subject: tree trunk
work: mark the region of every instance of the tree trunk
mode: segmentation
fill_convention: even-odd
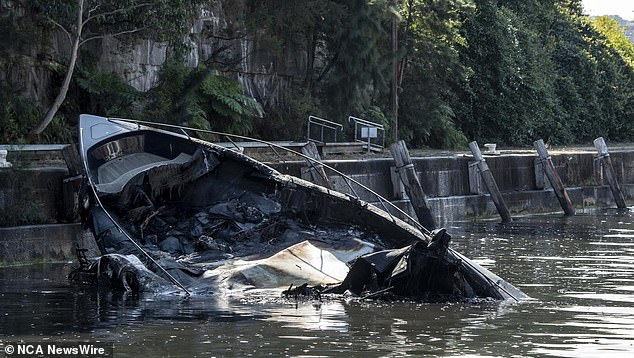
[[[393,59],[392,60],[392,74],[391,99],[392,121],[393,139],[395,143],[399,141],[398,124],[398,73],[398,63],[397,59],[398,45],[398,19],[393,15],[391,26],[391,42]],[[393,5],[397,7],[397,1],[393,0]]]
[[[314,70],[314,64],[316,51],[317,41],[317,32],[315,28],[311,28],[310,34],[306,35],[307,53],[307,62],[305,74],[304,85],[308,90],[308,93],[312,93],[313,82]]]
[[[74,39],[67,71],[62,85],[57,96],[41,122],[31,131],[30,135],[37,135],[44,131],[44,130],[50,123],[63,103],[66,97],[75,67],[78,56],[78,53],[80,45],[83,23],[83,8],[84,0],[79,0],[79,8],[77,16],[77,31]]]

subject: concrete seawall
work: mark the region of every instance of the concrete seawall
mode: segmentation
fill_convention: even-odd
[[[74,259],[74,244],[88,242],[78,223],[64,222],[63,187],[62,183],[68,172],[60,152],[62,146],[27,146],[18,148],[9,146],[9,160],[16,163],[12,168],[0,168],[0,265],[30,262]],[[418,156],[413,152],[413,162],[437,222],[444,225],[450,222],[497,217],[496,209],[479,180],[479,176],[470,163],[474,159],[464,152],[444,153],[431,155],[426,152]],[[512,215],[555,212],[562,211],[554,193],[549,187],[537,162],[535,151],[503,151],[500,155],[485,157]],[[573,204],[580,213],[587,208],[616,207],[593,148],[551,151],[553,162],[567,189]],[[392,158],[371,158],[336,160],[324,160],[327,164],[374,190],[413,216],[415,215],[392,172],[394,164]],[[627,202],[631,204],[634,197],[634,147],[611,149],[611,158]],[[350,187],[340,176],[329,172],[329,178],[335,189],[344,192],[357,194],[364,200],[376,202],[373,196],[356,186]],[[306,164],[303,160],[268,163],[281,172],[301,177]]]
[[[413,162],[424,190],[428,196],[429,203],[438,223],[497,217],[497,212],[481,182],[478,174],[470,164],[473,160],[472,156],[464,153],[414,157]],[[542,171],[536,154],[529,151],[509,151],[500,155],[484,156],[512,214],[522,214],[556,212],[561,211],[558,201]],[[615,206],[614,202],[600,163],[596,159],[596,152],[592,149],[552,151],[552,160],[571,198],[573,205],[579,209]],[[402,200],[392,172],[394,164],[392,158],[374,158],[362,160],[324,160],[328,165],[360,182],[396,204],[410,214],[415,215],[406,200]],[[613,150],[610,155],[626,200],[634,199],[634,148]],[[307,166],[302,160],[282,163],[269,163],[281,172],[302,176],[302,168]],[[336,190],[351,193],[351,189],[341,177],[330,172],[328,177]],[[375,201],[371,194],[355,187],[355,192],[363,199],[371,202]]]
[[[10,265],[57,261],[76,261],[76,245],[88,249],[87,256],[98,256],[98,249],[91,234],[83,230],[81,223],[61,224],[30,225],[0,228],[0,267]]]

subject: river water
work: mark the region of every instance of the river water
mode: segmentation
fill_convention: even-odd
[[[292,302],[279,299],[244,302],[236,299],[196,297],[127,296],[96,292],[94,288],[71,285],[65,277],[71,267],[63,264],[54,264],[0,269],[0,357],[3,342],[82,341],[114,343],[114,357],[136,356],[209,357],[239,356],[350,357],[454,356],[487,357],[599,357],[634,357],[634,213],[606,209],[566,218],[557,214],[519,218],[509,225],[489,221],[453,223],[447,227],[453,236],[452,247],[482,264],[526,292],[533,300],[527,302],[430,304],[363,302],[354,301]]]

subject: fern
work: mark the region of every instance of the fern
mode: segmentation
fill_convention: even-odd
[[[248,134],[254,129],[254,120],[263,116],[264,112],[261,105],[255,99],[244,94],[244,89],[239,82],[217,74],[213,70],[201,65],[194,69],[185,67],[181,62],[169,61],[160,72],[158,85],[149,92],[150,99],[145,111],[145,119],[154,120],[186,125],[202,129],[210,129],[241,134]]]
[[[131,114],[130,110],[132,103],[139,99],[141,96],[139,92],[115,74],[96,70],[81,68],[78,72],[77,85],[83,92],[81,96],[86,97],[87,101],[82,101],[85,107],[84,111],[109,115],[127,116]]]

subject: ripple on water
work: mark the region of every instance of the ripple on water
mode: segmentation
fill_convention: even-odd
[[[68,266],[58,265],[0,269],[0,345],[7,340],[97,340],[115,343],[115,355],[140,356],[281,356],[327,356],[331,357],[370,356],[520,357],[531,356],[590,357],[633,357],[634,352],[634,234],[632,213],[599,211],[568,218],[558,215],[518,218],[512,223],[503,225],[492,222],[452,223],[453,248],[485,265],[535,299],[529,302],[430,304],[330,301],[320,302],[290,302],[282,299],[241,301],[212,295],[188,299],[157,296],[141,296],[100,293],[91,288],[72,286],[65,280]]]

